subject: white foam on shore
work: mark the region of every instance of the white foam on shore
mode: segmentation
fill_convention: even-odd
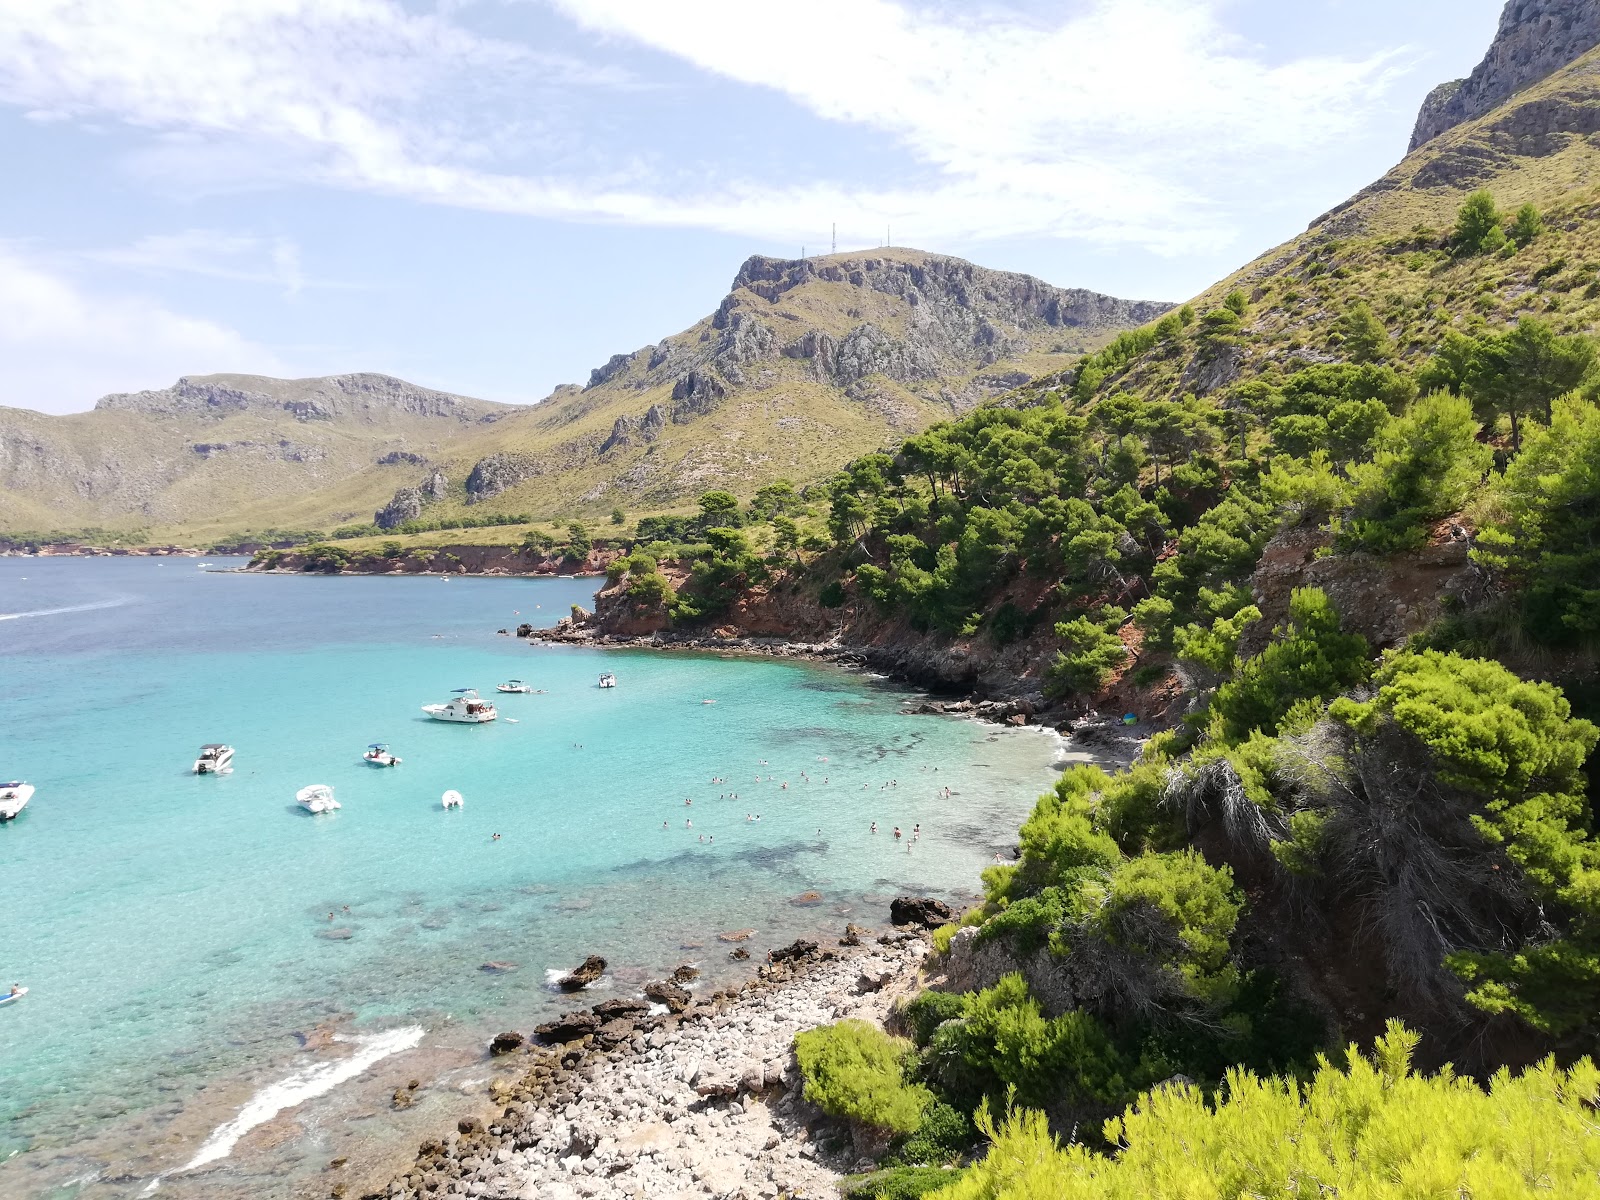
[[[83,604],[14,613],[0,613],[0,621],[52,615],[76,613],[119,607],[131,603],[132,597],[122,597],[108,600]]]
[[[227,1157],[237,1143],[247,1132],[271,1119],[282,1111],[324,1094],[340,1084],[361,1074],[383,1058],[415,1047],[422,1041],[425,1031],[421,1026],[408,1026],[378,1034],[363,1036],[336,1036],[335,1040],[354,1044],[358,1048],[349,1057],[308,1067],[264,1088],[250,1099],[235,1118],[215,1129],[193,1158],[178,1170],[190,1171]]]

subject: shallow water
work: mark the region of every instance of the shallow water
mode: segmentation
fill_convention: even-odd
[[[159,1176],[161,1196],[326,1195],[330,1156],[371,1162],[438,1127],[486,1077],[479,1047],[497,1028],[526,1028],[563,1004],[546,986],[546,971],[601,952],[614,966],[603,987],[623,993],[683,959],[702,960],[712,981],[736,970],[717,932],[752,927],[752,957],[803,932],[883,922],[888,897],[905,890],[962,897],[1052,777],[1053,738],[950,718],[901,715],[906,693],[825,667],[708,655],[533,648],[494,631],[527,620],[547,625],[593,592],[592,580],[247,577],[201,571],[193,560],[0,560],[0,776],[30,779],[39,791],[20,819],[0,828],[0,981],[22,980],[31,994],[0,1014],[0,1195],[109,1197],[140,1194]],[[418,705],[519,675],[547,694],[497,697],[504,719],[481,728],[428,722]],[[238,747],[232,775],[197,778],[187,772],[199,744],[216,739]],[[297,787],[330,783],[344,808],[315,818],[294,806]],[[391,771],[367,767],[359,754],[373,740],[389,741],[405,762]],[[385,1101],[411,1077],[421,1081],[416,1109],[392,1114]],[[464,809],[444,812],[438,798],[449,787],[464,793]],[[616,671],[617,689],[594,687],[599,670]]]

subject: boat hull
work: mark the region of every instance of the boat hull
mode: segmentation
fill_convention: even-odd
[[[0,821],[14,820],[26,806],[34,793],[34,788],[29,784],[20,788],[10,789],[0,795]]]
[[[448,723],[463,723],[480,724],[495,720],[498,715],[493,711],[473,713],[466,713],[459,710],[452,710],[445,706],[423,706],[422,710],[432,719]]]

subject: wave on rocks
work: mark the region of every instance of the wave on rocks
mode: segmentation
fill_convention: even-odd
[[[178,1170],[190,1171],[227,1157],[241,1138],[252,1129],[266,1122],[282,1111],[329,1092],[341,1083],[360,1075],[383,1058],[415,1047],[423,1040],[425,1030],[419,1026],[408,1026],[376,1034],[352,1036],[337,1035],[334,1040],[353,1044],[358,1048],[350,1056],[333,1062],[321,1063],[303,1069],[260,1090],[244,1106],[235,1118],[214,1130],[191,1160]],[[155,1189],[158,1180],[145,1190],[147,1194]]]

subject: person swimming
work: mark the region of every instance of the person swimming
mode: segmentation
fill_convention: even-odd
[[[893,829],[893,837],[897,840],[902,837],[902,831],[897,825]]]
[[[692,820],[686,818],[685,825],[686,828],[692,828]]]
[[[870,828],[870,832],[874,834],[878,833],[878,828],[876,822],[872,821]]]

